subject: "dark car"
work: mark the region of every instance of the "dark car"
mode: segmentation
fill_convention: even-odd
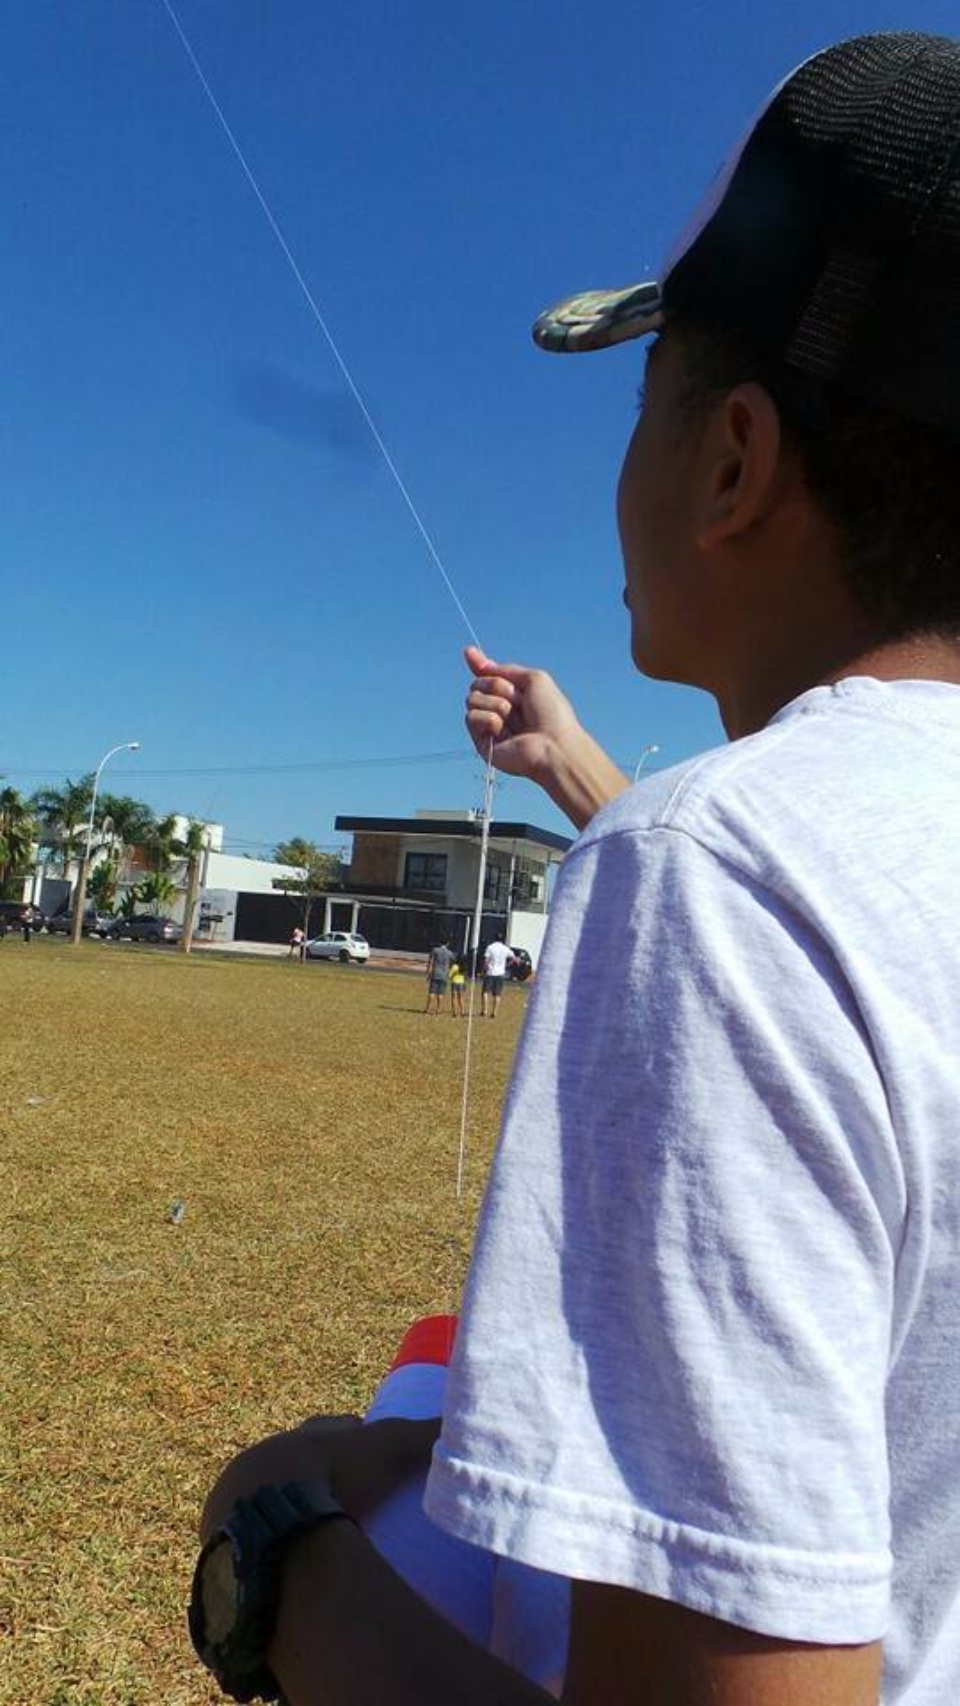
[[[26,915],[29,915],[30,926],[35,932],[44,929],[46,921],[44,914],[38,907],[22,901],[2,900],[0,904],[0,931],[15,930],[22,929]]]
[[[516,982],[525,982],[531,977],[533,970],[533,965],[531,957],[528,951],[521,947],[516,947],[509,949],[514,958],[508,967],[508,976]]]
[[[529,952],[521,947],[510,947],[509,952],[513,956],[506,969],[506,979],[523,983],[533,975],[533,964]],[[479,979],[484,976],[484,951],[482,947],[476,959],[474,975]],[[468,963],[467,956],[464,956],[464,966]]]
[[[102,938],[106,937],[115,922],[113,915],[102,913],[94,909],[86,909],[81,930],[84,935],[94,935]],[[45,921],[48,933],[70,935],[73,914],[68,910],[59,912]]]
[[[178,940],[182,934],[182,927],[175,920],[159,915],[142,915],[126,919],[121,918],[113,920],[107,932],[107,939],[118,940],[125,936],[136,941],[145,941],[153,943],[170,942]]]

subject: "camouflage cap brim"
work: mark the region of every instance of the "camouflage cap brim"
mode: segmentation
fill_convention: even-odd
[[[652,281],[616,290],[590,291],[567,298],[539,316],[533,327],[533,339],[542,348],[552,352],[579,353],[610,347],[657,331],[663,325],[662,286]]]

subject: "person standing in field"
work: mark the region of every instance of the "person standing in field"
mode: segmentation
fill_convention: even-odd
[[[427,995],[424,1013],[439,1016],[441,1001],[446,992],[450,971],[454,963],[454,956],[448,942],[443,941],[431,951],[428,961],[426,974],[427,982]]]
[[[508,967],[514,963],[514,955],[499,936],[487,946],[484,957],[481,1016],[496,1018]]]
[[[536,1706],[545,1690],[423,1602],[374,1550],[355,1520],[414,1464],[431,1461],[423,1509],[443,1533],[571,1581],[564,1706],[951,1706],[960,1699],[960,1167],[960,941],[955,922],[960,867],[960,42],[909,31],[861,36],[816,54],[776,87],[655,280],[567,299],[539,319],[534,336],[548,350],[602,349],[653,334],[641,407],[620,472],[617,509],[632,660],[647,676],[697,686],[715,697],[729,743],[631,787],[546,672],[468,650],[470,735],[501,771],[539,782],[581,833],[562,866],[476,1237],[439,1432],[427,1423],[337,1424],[265,1440],[231,1462],[212,1491],[203,1521],[211,1588],[226,1576],[226,1610],[242,1599],[228,1563],[249,1502],[310,1486],[310,1530],[275,1527],[265,1576],[276,1593],[267,1618],[240,1624],[291,1706],[327,1699],[339,1706]],[[631,229],[659,152],[639,99],[637,156],[620,164]]]
[[[450,976],[451,1014],[455,1017],[464,1017],[464,1000],[465,974],[462,964],[458,959],[452,966]]]

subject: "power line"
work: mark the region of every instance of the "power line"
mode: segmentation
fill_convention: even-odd
[[[476,754],[468,749],[449,749],[438,752],[378,757],[331,760],[313,760],[245,765],[221,765],[181,768],[148,769],[138,766],[129,773],[139,778],[208,777],[237,775],[282,774],[363,769],[412,767],[432,763],[475,762]],[[55,769],[22,768],[8,763],[0,774],[27,777],[55,777],[85,773],[81,766],[70,765]]]

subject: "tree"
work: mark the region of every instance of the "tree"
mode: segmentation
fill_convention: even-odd
[[[68,778],[62,787],[36,790],[28,803],[39,828],[39,838],[42,844],[56,849],[62,874],[65,878],[70,860],[83,849],[87,822],[92,797],[94,777],[92,771],[75,783]]]
[[[87,892],[99,911],[113,913],[117,903],[118,875],[118,860],[111,856],[105,859],[95,866],[88,879]]]
[[[13,892],[18,880],[25,876],[29,867],[36,828],[32,812],[16,789],[5,787],[0,792],[0,896],[7,898],[18,898]]]
[[[153,871],[139,882],[133,892],[135,903],[160,910],[170,905],[176,897],[177,885],[167,873],[160,871]]]
[[[99,819],[100,845],[108,850],[117,864],[121,863],[124,855],[129,849],[141,847],[150,840],[156,820],[151,809],[146,803],[131,797],[101,793],[98,800],[97,815]]]
[[[99,849],[105,856],[94,866],[88,881],[88,890],[98,906],[111,913],[116,907],[121,870],[128,854],[150,840],[155,822],[154,814],[148,805],[132,797],[101,793],[97,801],[99,825],[95,825]]]
[[[294,867],[296,876],[275,880],[275,886],[287,895],[299,898],[302,907],[304,936],[309,940],[311,915],[315,902],[331,888],[342,885],[345,867],[338,855],[318,848],[316,844],[301,837],[295,837],[276,846],[272,856],[276,862]]]
[[[159,874],[168,873],[177,857],[181,852],[181,844],[177,835],[177,814],[169,814],[161,819],[151,818],[150,824],[142,840],[138,844],[148,861],[153,872]]]
[[[272,855],[274,862],[289,865],[309,874],[320,890],[342,886],[345,874],[345,864],[337,853],[318,848],[316,844],[301,837],[295,837],[276,846]]]
[[[148,868],[146,873],[128,893],[127,900],[133,903],[121,905],[121,914],[126,917],[133,916],[137,905],[160,911],[170,907],[176,898],[178,886],[171,874],[173,864],[180,850],[180,844],[176,834],[177,820],[175,814],[170,814],[159,820],[145,808],[147,814],[138,831],[136,849]]]
[[[133,918],[136,914],[138,899],[137,888],[129,888],[121,898],[117,910],[120,917],[124,919]]]

